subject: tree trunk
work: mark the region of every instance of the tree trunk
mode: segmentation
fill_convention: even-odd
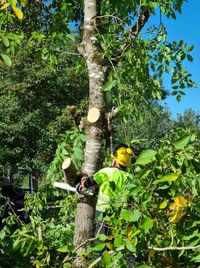
[[[105,82],[107,67],[105,66],[103,56],[97,39],[95,36],[96,29],[94,24],[97,13],[97,0],[84,0],[84,30],[82,42],[79,47],[79,51],[85,59],[87,63],[89,80],[89,103],[88,112],[93,108],[97,108],[93,110],[98,110],[99,114],[94,121],[90,120],[85,128],[86,134],[86,142],[84,163],[83,165],[82,172],[92,175],[100,168],[102,160],[101,157],[101,149],[103,144],[104,132],[104,108],[105,104],[103,90],[103,86]],[[90,197],[79,197],[77,207],[75,222],[74,244],[77,246],[93,236],[96,200]],[[76,267],[86,267],[83,261],[78,257],[75,262]],[[84,246],[79,248],[79,253],[84,251]],[[91,118],[90,114],[87,118]]]

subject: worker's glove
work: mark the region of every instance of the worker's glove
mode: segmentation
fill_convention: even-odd
[[[89,176],[85,173],[81,172],[82,173],[78,173],[76,176],[75,180],[75,184],[81,183],[83,177],[84,178]]]
[[[95,192],[93,188],[86,188],[81,186],[83,185],[79,183],[78,185],[77,183],[76,189],[79,194],[87,196],[94,196],[95,194]]]
[[[85,184],[86,180],[87,182],[88,176],[86,175],[84,175],[81,179],[80,183],[81,187],[86,189]]]

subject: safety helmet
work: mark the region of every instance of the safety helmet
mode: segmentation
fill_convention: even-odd
[[[124,145],[118,146],[114,151],[112,155],[111,153],[111,157],[115,159],[117,163],[121,165],[126,167],[130,165],[131,163],[131,161],[134,155],[133,150],[126,145],[122,144]]]

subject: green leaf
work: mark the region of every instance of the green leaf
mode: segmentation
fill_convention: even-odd
[[[1,53],[1,56],[5,64],[10,67],[12,64],[12,62],[9,56],[3,53]]]
[[[191,259],[193,261],[197,263],[200,263],[200,254],[196,256]]]
[[[194,45],[193,45],[187,48],[188,53],[189,52],[190,52],[194,49]]]
[[[196,137],[197,136],[193,133],[191,136],[190,141],[191,139],[191,142],[195,141]]]
[[[61,247],[56,250],[59,252],[65,253],[68,252],[68,246],[63,246],[65,247]]]
[[[149,231],[153,226],[153,220],[149,218],[146,218],[142,226],[142,230],[143,229],[145,234],[147,234]]]
[[[181,95],[179,93],[176,98],[179,103],[181,100]]]
[[[178,94],[178,91],[174,91],[170,94],[174,96]],[[177,89],[178,87],[179,86],[174,86],[171,88]]]
[[[191,63],[193,61],[193,57],[189,54],[187,54],[187,58]]]
[[[121,215],[121,218],[129,222],[135,222],[139,220],[137,219],[139,219],[141,215],[139,211],[140,210],[134,210],[132,214],[129,210],[123,209],[121,211],[120,217]]]
[[[92,250],[95,251],[102,251],[104,249],[105,245],[105,243],[97,243],[93,248],[92,246]]]
[[[149,169],[147,170],[143,169],[145,170],[143,170],[138,174],[138,178],[141,179],[143,179],[147,177],[147,176],[153,171]]]
[[[0,239],[3,240],[5,238],[6,234],[5,230],[1,230],[0,233]]]
[[[104,251],[103,255],[102,264],[106,267],[108,267],[110,265],[111,261],[111,257],[108,251],[106,251],[108,250]]]
[[[9,47],[9,41],[7,37],[3,36],[2,37],[2,41],[5,47]]]
[[[180,91],[178,92],[182,95],[186,95],[186,93],[182,91]]]
[[[136,165],[145,165],[149,163],[153,160],[154,160],[154,158],[157,152],[153,150],[146,150],[144,151],[139,155],[135,164]]]
[[[16,250],[20,248],[21,240],[18,239],[14,241],[13,245],[13,249]]]
[[[190,240],[195,237],[200,237],[200,232],[199,234],[198,230],[195,230],[191,235],[187,235],[183,236],[183,240],[189,241]]]
[[[150,1],[149,4],[150,7],[155,8],[159,5],[158,4],[157,2]]]
[[[191,136],[192,135],[188,135],[186,136],[185,136],[178,140],[173,143],[173,144],[176,150],[177,149],[182,149],[190,142]]]
[[[155,184],[156,184],[164,182],[169,182],[176,181],[179,176],[177,174],[173,173],[168,173],[170,174],[167,174],[160,179],[158,180],[156,180],[152,183]]]
[[[115,80],[111,80],[111,79],[107,82],[106,83],[103,88],[105,92],[106,91],[110,91],[116,84],[116,81]]]
[[[119,247],[123,245],[122,238],[122,236],[118,235],[119,236],[115,237],[114,243],[115,247]]]
[[[74,152],[72,156],[72,158],[74,158],[78,160],[83,160],[83,150],[82,149],[78,147],[75,147],[73,148]]]
[[[26,256],[32,252],[32,251],[35,247],[35,240],[34,239],[30,239],[32,240],[30,241],[28,246],[27,246],[25,251],[23,252],[23,256]]]
[[[192,226],[191,224],[191,228],[198,226],[200,226],[200,220],[198,221],[193,221]]]
[[[98,237],[99,240],[104,241],[108,238],[107,237],[105,234],[99,234]]]
[[[150,66],[153,72],[154,70],[155,72],[155,66],[153,62],[150,62]]]
[[[129,251],[134,252],[136,252],[135,244],[135,240],[133,241],[129,240],[131,239],[126,239],[125,242],[126,247]]]
[[[162,14],[166,13],[165,12],[165,8],[166,7],[162,6],[160,8]]]
[[[75,36],[71,34],[68,34],[67,37],[68,38],[74,42],[75,42]]]
[[[184,41],[182,40],[181,39],[178,43],[178,46],[181,47],[183,45]]]

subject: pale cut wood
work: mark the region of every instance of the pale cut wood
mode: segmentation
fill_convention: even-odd
[[[40,225],[38,228],[38,240],[40,240],[41,242],[42,238],[42,227]]]
[[[72,186],[75,186],[76,182],[77,172],[76,168],[71,158],[66,158],[63,163],[62,166],[63,171],[64,175],[64,178],[67,183]]]
[[[92,109],[89,109],[87,117],[88,122],[93,123],[97,122],[100,116],[100,112],[98,108],[94,107],[90,108]]]

